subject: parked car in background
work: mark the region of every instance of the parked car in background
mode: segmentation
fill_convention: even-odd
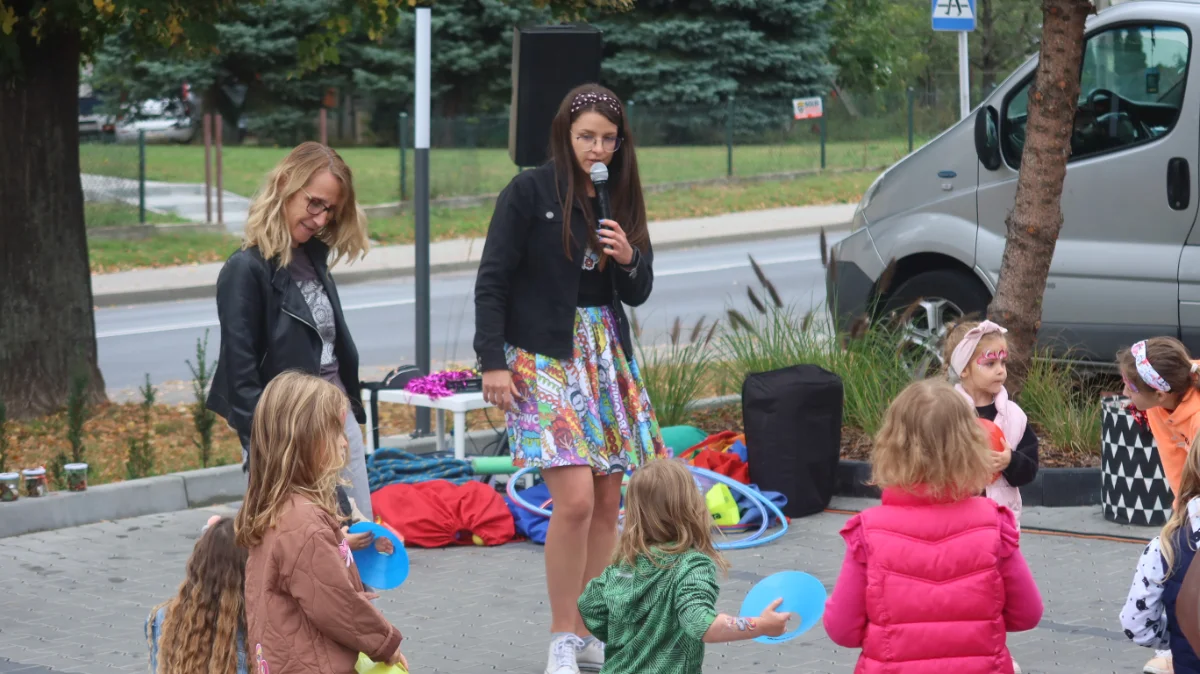
[[[1081,87],[1061,205],[1064,218],[1045,289],[1039,343],[1075,360],[1111,363],[1118,348],[1152,335],[1179,337],[1193,353],[1200,351],[1200,231],[1194,227],[1198,215],[1197,166],[1200,156],[1200,69],[1190,67],[1192,40],[1200,34],[1200,4],[1149,0],[1116,5],[1088,19],[1081,71]],[[866,191],[853,218],[852,233],[833,247],[827,282],[830,308],[842,323],[863,312],[904,317],[905,343],[928,364],[938,361],[939,345],[949,323],[966,314],[983,315],[996,291],[1007,234],[1006,220],[1013,207],[1025,136],[1029,95],[1037,63],[1036,54],[990,93],[974,113],[887,170]],[[891,261],[896,261],[891,282],[880,283]]]
[[[189,113],[189,107],[182,101],[171,99],[155,99],[142,102],[132,114],[121,120],[116,127],[116,138],[119,143],[137,143],[140,132],[144,132],[147,143],[190,143],[195,136],[197,126]]]
[[[102,107],[102,100],[89,92],[87,96],[81,95],[79,99],[79,132],[81,137],[86,138],[115,133],[115,120],[109,115],[101,114]]]

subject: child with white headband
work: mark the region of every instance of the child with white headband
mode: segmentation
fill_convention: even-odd
[[[1198,366],[1180,341],[1170,337],[1156,337],[1138,342],[1117,354],[1117,362],[1124,384],[1124,395],[1130,398],[1134,406],[1145,413],[1157,446],[1165,477],[1173,493],[1178,497],[1183,469],[1189,449],[1200,428],[1200,395],[1196,395]],[[1173,666],[1170,650],[1158,650],[1153,659],[1146,663],[1143,670],[1146,674],[1172,674]]]
[[[1188,450],[1200,429],[1200,396],[1194,394],[1197,387],[1197,372],[1200,368],[1179,340],[1169,337],[1156,337],[1138,342],[1117,354],[1117,363],[1125,386],[1124,395],[1130,398],[1136,408],[1145,412],[1157,446],[1165,477],[1174,494],[1178,494],[1183,467]]]
[[[1006,363],[1008,356],[1005,328],[986,320],[982,322],[966,322],[957,324],[947,336],[944,355],[949,377],[957,390],[972,403],[979,417],[994,422],[1003,431],[1007,445],[1004,452],[995,453],[993,460],[998,476],[986,489],[986,496],[1012,510],[1019,529],[1022,503],[1019,488],[1033,481],[1038,471],[1038,440],[1021,408],[1009,398],[1005,385],[1007,376]]]

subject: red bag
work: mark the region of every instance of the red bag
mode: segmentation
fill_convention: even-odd
[[[737,454],[706,449],[699,452],[690,463],[695,466],[707,469],[746,484],[750,484],[749,471],[749,464],[743,462]]]
[[[726,452],[739,440],[745,443],[744,435],[736,433],[730,429],[710,436],[700,443],[679,454],[678,457],[690,462],[699,454],[704,451],[713,451],[718,453],[722,453]]]
[[[499,545],[511,541],[515,535],[514,521],[502,497],[486,484],[476,481],[469,481],[460,486],[445,480],[432,480],[414,484],[391,484],[372,493],[371,501],[374,514],[404,536],[406,545],[431,548],[455,545]]]

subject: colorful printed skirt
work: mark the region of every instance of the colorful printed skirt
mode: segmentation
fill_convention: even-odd
[[[587,465],[597,474],[618,474],[652,459],[668,456],[648,394],[644,388],[636,361],[624,355],[614,313],[610,307],[577,308],[574,358],[564,361],[506,346],[507,361],[520,397],[515,410],[506,413],[510,445],[515,466],[549,467]]]

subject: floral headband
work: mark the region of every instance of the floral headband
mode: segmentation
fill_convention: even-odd
[[[601,103],[606,103],[620,115],[621,107],[619,101],[615,98],[606,94],[595,92],[584,92],[577,95],[570,105],[570,113],[573,114],[587,106]]]
[[[968,331],[961,341],[955,348],[950,358],[951,374],[956,381],[966,369],[974,353],[983,337],[988,334],[1006,334],[1008,330],[993,322],[986,320]],[[1002,352],[990,352],[996,358],[1000,358]]]
[[[1170,392],[1170,386],[1162,376],[1157,372],[1149,361],[1146,352],[1146,341],[1140,341],[1131,346],[1130,351],[1135,363],[1136,368],[1141,379],[1152,388],[1160,392]],[[1136,393],[1137,389],[1131,381],[1124,382]],[[1193,371],[1197,369],[1193,365]]]

